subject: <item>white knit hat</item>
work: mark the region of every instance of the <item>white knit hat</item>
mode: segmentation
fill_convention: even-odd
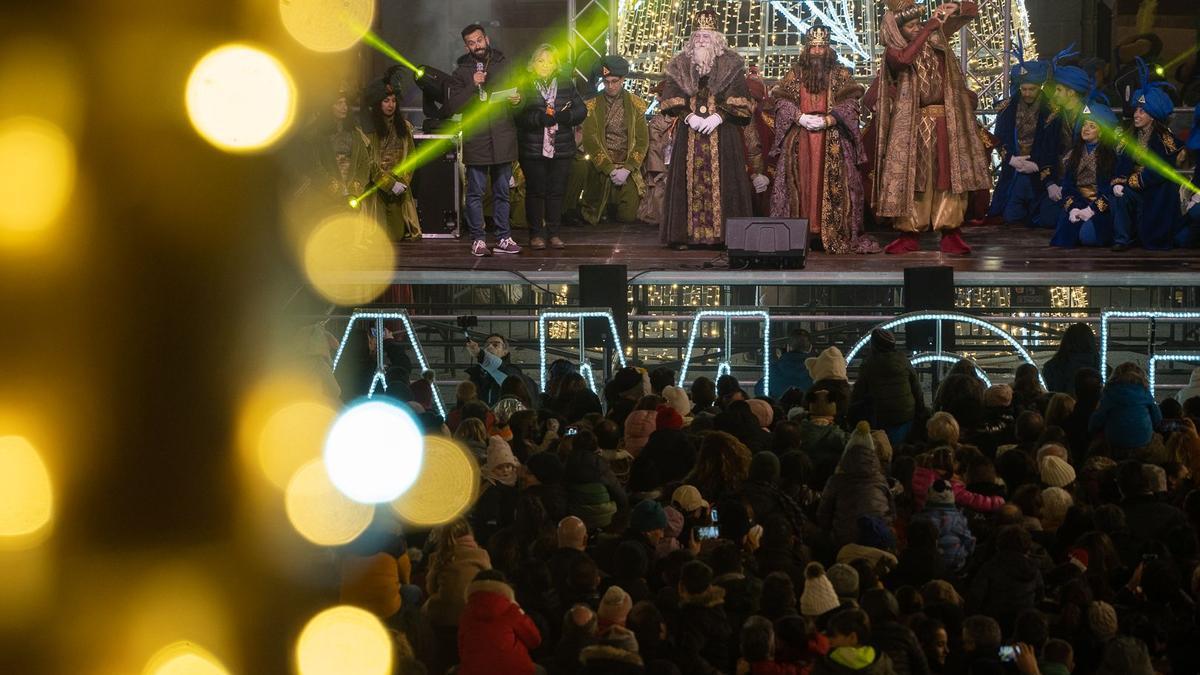
[[[802,615],[813,618],[818,617],[840,606],[840,602],[831,582],[826,575],[824,567],[820,563],[812,562],[805,569],[805,586],[800,601],[800,609]]]
[[[1040,473],[1042,482],[1050,487],[1064,487],[1076,481],[1076,473],[1073,467],[1066,461],[1055,455],[1047,455],[1042,458],[1040,465]]]
[[[663,388],[662,395],[668,405],[679,413],[683,417],[688,417],[691,412],[692,406],[686,391],[679,387],[671,385]]]
[[[597,618],[602,628],[611,625],[624,626],[632,607],[632,598],[621,587],[614,585],[609,587],[602,598],[597,611]]]

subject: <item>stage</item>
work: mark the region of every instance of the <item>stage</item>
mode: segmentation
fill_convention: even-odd
[[[525,248],[521,254],[477,258],[470,255],[466,239],[429,239],[398,245],[395,284],[501,284],[531,282],[542,284],[576,284],[578,266],[589,264],[626,264],[631,282],[642,284],[817,285],[902,286],[904,267],[946,265],[954,267],[957,286],[1200,286],[1200,261],[1195,250],[1156,252],[1135,249],[1121,254],[1098,248],[1059,249],[1048,246],[1051,231],[1002,225],[965,228],[965,237],[975,252],[967,256],[948,256],[937,251],[937,235],[926,233],[922,239],[923,252],[904,255],[831,255],[812,251],[803,270],[730,269],[723,251],[708,249],[674,251],[659,245],[657,226],[641,224],[602,224],[596,227],[566,227],[560,233],[568,246],[563,250],[534,251],[527,246],[529,231],[517,230],[514,237]],[[892,240],[894,235],[883,231],[874,235],[883,245]],[[353,283],[352,272],[345,279]]]

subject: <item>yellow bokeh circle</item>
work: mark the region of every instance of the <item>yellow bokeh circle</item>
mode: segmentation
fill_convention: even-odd
[[[33,117],[19,116],[0,121],[0,230],[11,232],[34,232],[48,227],[60,216],[74,189],[76,177],[76,156],[73,144],[63,131],[51,122]]]
[[[282,489],[301,466],[310,461],[320,458],[325,437],[337,413],[333,408],[318,402],[310,401],[299,401],[277,410],[264,425],[258,441],[258,460],[263,473],[273,484]]]
[[[229,672],[219,660],[202,648],[190,642],[182,641],[166,646],[152,657],[144,670],[144,675],[229,675]]]
[[[460,516],[474,504],[480,482],[480,471],[478,463],[472,454],[459,444],[447,438],[436,436],[426,436],[424,444],[424,457],[421,470],[413,486],[403,495],[392,503],[393,511],[403,520],[414,525],[431,527],[449,522]]]
[[[54,514],[54,503],[53,490],[49,472],[37,449],[25,438],[18,436],[0,437],[0,548],[23,548],[40,543],[49,530]]]
[[[371,218],[360,213],[348,213],[332,217],[322,222],[310,235],[305,245],[304,258],[305,273],[315,290],[331,302],[342,305],[350,305],[370,302],[382,294],[393,280],[396,257],[394,248],[384,228]]]
[[[310,49],[321,52],[341,51],[350,48],[359,41],[370,27],[374,19],[376,0],[279,0],[280,17],[284,26],[297,42]]]
[[[393,647],[388,631],[374,615],[360,608],[342,605],[326,610],[312,618],[300,634],[296,647],[297,668],[301,675],[343,675],[351,672],[357,675],[386,675],[392,671]]]
[[[285,508],[289,521],[300,534],[313,543],[324,546],[336,546],[351,542],[370,525],[374,515],[374,506],[353,501],[342,494],[330,480],[323,461],[316,460],[302,466],[288,483],[285,494]]]
[[[280,139],[294,120],[296,105],[296,89],[290,74],[280,61],[263,50],[244,44],[232,43],[218,47],[201,58],[194,67],[187,81],[185,101],[189,119],[199,134],[216,147],[229,152],[251,152],[268,147]]]

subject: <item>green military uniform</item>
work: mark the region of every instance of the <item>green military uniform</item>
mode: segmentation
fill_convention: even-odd
[[[370,183],[371,163],[370,139],[359,127],[344,123],[338,126],[312,131],[309,142],[313,169],[310,190],[322,207],[335,210],[351,210],[350,200],[363,194]]]
[[[623,89],[613,100],[605,95],[596,96],[587,102],[588,115],[583,124],[583,148],[590,164],[581,204],[581,212],[585,221],[593,225],[599,222],[611,207],[615,207],[617,221],[622,222],[636,221],[639,203],[646,188],[640,169],[647,153],[648,141],[648,129],[645,117],[647,102]],[[611,172],[619,167],[630,171],[629,179],[621,186],[614,185],[610,176]]]
[[[392,118],[387,124],[387,134],[372,133],[368,136],[371,159],[371,176],[378,189],[372,197],[380,222],[384,224],[393,240],[398,241],[420,239],[421,232],[416,204],[412,191],[413,167],[396,175],[393,170],[415,151],[412,124],[401,117],[403,124],[400,130],[396,128]],[[397,195],[392,191],[398,182],[409,188]]]

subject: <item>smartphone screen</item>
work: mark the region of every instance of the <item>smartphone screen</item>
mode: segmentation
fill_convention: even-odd
[[[1009,663],[1015,662],[1018,652],[1016,646],[1006,645],[999,648],[999,657],[1002,662]]]
[[[717,526],[713,525],[714,526],[700,527],[696,527],[696,536],[697,540],[703,540],[716,539],[719,535],[719,530]]]

